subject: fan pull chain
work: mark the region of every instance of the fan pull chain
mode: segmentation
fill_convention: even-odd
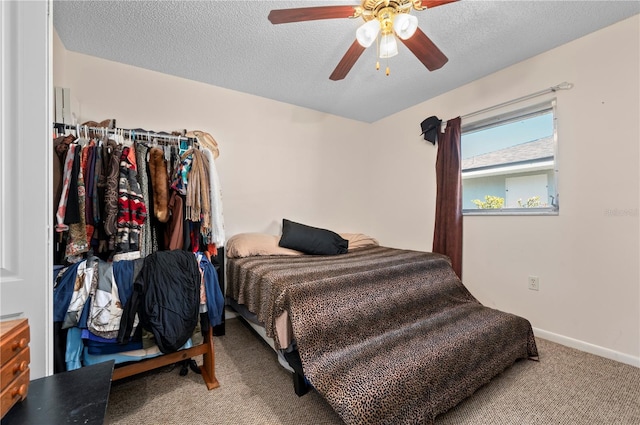
[[[376,70],[380,70],[380,60],[379,62],[380,54],[380,48],[379,43],[380,37],[379,34],[377,38],[376,36]],[[385,72],[386,76],[390,76],[390,69],[388,65],[388,58],[384,58],[386,59],[386,70]]]
[[[376,70],[379,70],[380,68],[379,55],[379,34],[376,38]]]

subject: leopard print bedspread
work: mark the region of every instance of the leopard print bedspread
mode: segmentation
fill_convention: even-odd
[[[274,321],[279,312],[288,311],[306,377],[347,424],[431,424],[437,415],[446,412],[519,359],[538,357],[532,326],[526,319],[483,306],[469,292],[455,274],[447,257],[437,254],[375,246],[336,256],[252,257],[228,260],[227,295],[244,304],[264,323],[268,336],[275,336]]]

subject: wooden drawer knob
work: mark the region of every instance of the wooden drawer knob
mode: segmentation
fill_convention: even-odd
[[[16,373],[22,372],[26,370],[28,366],[28,362],[27,361],[23,361],[19,363],[15,363],[13,367],[13,374],[18,374]]]
[[[26,338],[22,338],[18,341],[13,341],[11,348],[12,351],[16,351],[16,350],[25,348],[27,345],[27,340]]]
[[[16,387],[12,388],[10,393],[12,398],[16,397],[17,396],[25,397],[27,393],[28,388],[26,384],[23,384],[18,387]]]

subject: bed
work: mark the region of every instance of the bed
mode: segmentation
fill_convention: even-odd
[[[304,374],[304,380],[319,392],[347,424],[378,424],[433,423],[436,416],[452,408],[520,359],[537,359],[537,348],[530,323],[524,318],[484,306],[476,300],[454,273],[448,257],[439,254],[381,246],[366,235],[343,235],[349,244],[348,250],[342,254],[310,255],[302,251],[280,246],[276,235],[242,234],[227,242],[227,295],[229,304],[263,330],[262,334],[282,357],[288,360],[299,358],[300,363],[297,367],[288,361],[292,369]]]

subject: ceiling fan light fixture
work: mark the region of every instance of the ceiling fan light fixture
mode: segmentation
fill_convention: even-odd
[[[380,23],[376,18],[367,22],[359,27],[356,32],[356,38],[361,46],[366,48],[370,46],[376,39],[380,31]]]
[[[407,13],[402,13],[395,16],[393,26],[395,32],[398,37],[404,40],[406,40],[412,36],[413,36],[417,29],[418,25],[418,18],[414,16]]]
[[[386,34],[381,37],[379,57],[384,59],[385,58],[389,58],[394,56],[398,54],[397,42],[393,34]]]
[[[333,82],[344,79],[366,49],[376,42],[376,50],[377,62],[398,55],[397,37],[430,72],[441,68],[449,60],[444,54],[418,26],[418,19],[410,14],[413,10],[419,11],[459,1],[460,0],[361,0],[360,6],[337,5],[302,7],[283,9],[274,9],[269,12],[268,19],[272,24],[278,24],[319,20],[341,18],[362,18],[364,21],[356,31],[356,38],[341,59],[329,77]]]

